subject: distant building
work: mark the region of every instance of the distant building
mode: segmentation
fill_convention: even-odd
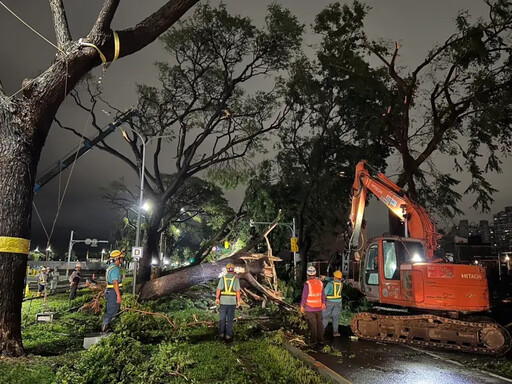
[[[482,242],[482,243],[487,244],[491,244],[491,228],[489,224],[488,220],[480,220],[479,225],[479,235],[481,236]]]
[[[495,227],[486,220],[480,220],[479,224],[471,223],[465,219],[460,221],[458,225],[455,228],[455,234],[454,243],[461,243],[490,245],[493,254],[495,254],[497,250],[495,235]],[[512,230],[510,239],[512,242]],[[510,210],[511,216],[512,214],[512,210]]]
[[[512,243],[512,206],[507,206],[504,211],[501,211],[493,215],[494,227],[494,234],[496,247],[498,252],[510,251]]]
[[[457,229],[457,236],[464,238],[468,238],[470,234],[469,227],[469,221],[465,219],[464,220],[460,220]]]

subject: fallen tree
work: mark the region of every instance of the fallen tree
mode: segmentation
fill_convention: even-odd
[[[291,310],[292,306],[284,302],[277,286],[277,278],[274,263],[281,260],[272,255],[272,249],[267,236],[278,224],[281,211],[279,211],[277,218],[272,222],[262,235],[253,239],[243,248],[229,257],[220,260],[187,267],[174,271],[166,275],[150,281],[143,286],[139,296],[140,301],[154,300],[167,297],[174,293],[186,291],[192,286],[220,278],[225,272],[227,263],[233,263],[238,277],[269,300]],[[250,253],[249,251],[265,239],[268,249],[267,254]]]

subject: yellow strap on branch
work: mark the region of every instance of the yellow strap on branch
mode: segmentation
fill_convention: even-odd
[[[113,32],[114,42],[114,55],[113,59],[111,63],[112,63],[119,57],[120,49],[120,40],[117,32],[115,31],[111,31]],[[95,49],[98,53],[100,57],[103,64],[107,64],[107,61],[105,56],[102,52],[95,44],[84,42],[83,39],[79,39],[79,44],[85,46],[91,47]]]
[[[0,253],[11,253],[28,254],[30,247],[30,240],[21,238],[0,236]]]
[[[107,63],[106,57],[105,56],[98,47],[94,44],[85,42],[81,39],[79,39],[79,44],[83,46],[87,46],[96,49],[96,50],[100,56],[102,63],[105,64]]]

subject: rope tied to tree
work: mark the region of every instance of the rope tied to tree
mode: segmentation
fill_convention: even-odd
[[[93,48],[97,51],[99,55],[103,65],[102,75],[99,78],[98,83],[101,84],[102,80],[107,68],[114,62],[118,59],[120,51],[120,41],[118,33],[116,31],[112,31],[114,39],[114,56],[112,61],[108,62],[104,54],[99,48],[99,47],[94,44],[83,41],[83,38],[80,38],[78,42],[79,42],[80,46],[85,46]]]

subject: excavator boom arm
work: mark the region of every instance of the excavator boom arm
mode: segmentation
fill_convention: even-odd
[[[370,173],[366,160],[363,160],[357,164],[352,194],[352,206],[350,218],[353,230],[352,235],[351,246],[357,248],[363,246],[359,242],[361,231],[368,190],[372,192],[390,211],[405,222],[408,234],[404,233],[406,238],[409,233],[412,238],[422,239],[425,243],[428,259],[432,259],[434,255],[434,250],[437,249],[437,241],[438,237],[434,223],[424,208],[420,206],[406,195],[405,191],[394,183],[383,174],[379,173],[375,176]]]

